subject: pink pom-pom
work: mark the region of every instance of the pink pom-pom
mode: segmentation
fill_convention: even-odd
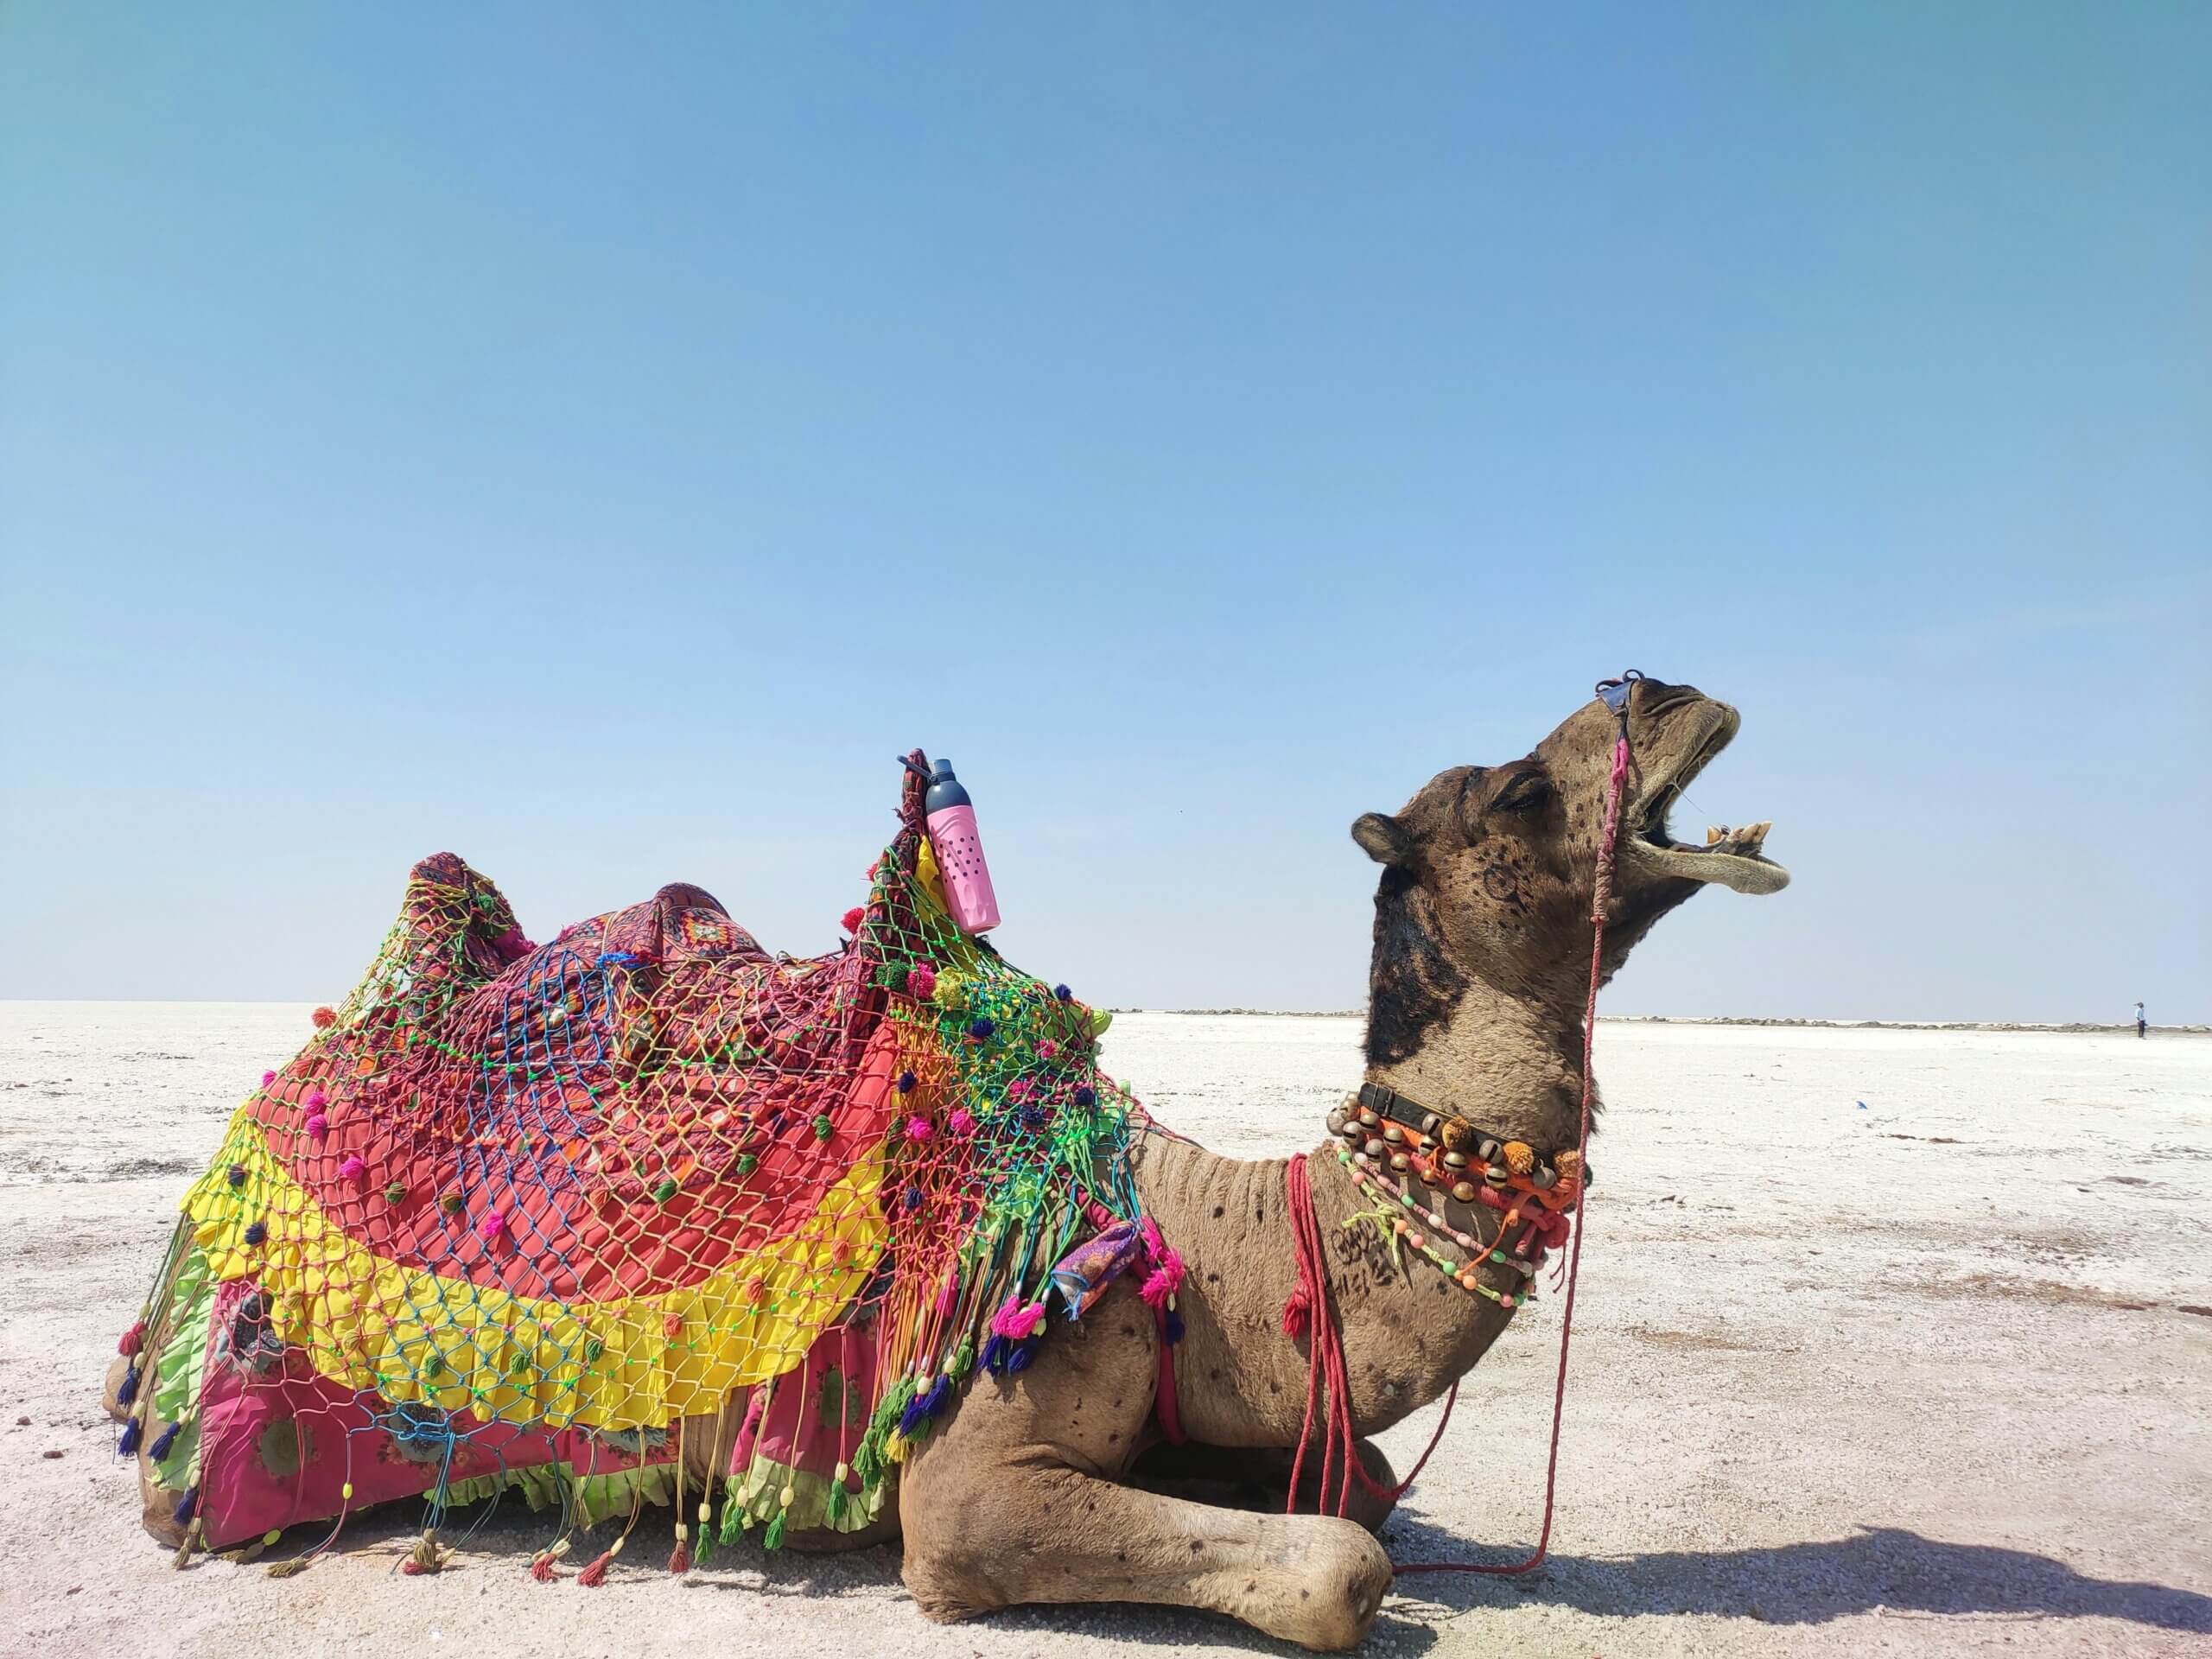
[[[1039,1043],[1038,1051],[1040,1058],[1048,1061],[1057,1058],[1060,1051],[1057,1042],[1048,1039]]]
[[[501,1212],[495,1210],[486,1213],[479,1223],[477,1230],[486,1243],[496,1243],[505,1232],[505,1220]]]
[[[349,1155],[341,1161],[338,1172],[341,1178],[349,1181],[359,1181],[366,1173],[366,1164],[359,1155]]]
[[[1033,1099],[1036,1094],[1036,1085],[1030,1078],[1023,1077],[1015,1079],[1007,1086],[1006,1095],[1008,1101],[1016,1104],[1025,1103]]]
[[[315,1027],[319,1029],[326,1028],[334,1024],[336,1019],[335,1011],[327,1006],[319,1006],[312,1012],[311,1020]]]
[[[862,906],[854,906],[846,912],[842,918],[842,928],[848,934],[856,934],[864,918],[865,912]]]
[[[318,1088],[310,1091],[306,1099],[305,1105],[311,1111],[319,1110],[326,1106],[327,1098],[324,1092]]]
[[[934,1125],[925,1117],[915,1115],[907,1121],[906,1130],[908,1140],[918,1143],[925,1143],[933,1139],[935,1132]]]
[[[993,1334],[1019,1342],[1042,1332],[1046,1319],[1046,1308],[1043,1301],[1021,1305],[1017,1293],[1009,1295],[993,1316],[991,1326]]]
[[[957,1108],[948,1117],[948,1128],[954,1135],[963,1137],[972,1133],[975,1126],[975,1119],[966,1108]]]
[[[276,1079],[277,1074],[274,1070],[264,1071],[262,1076],[262,1085],[264,1089],[273,1084]]]
[[[328,1129],[328,1122],[327,1117],[319,1114],[307,1117],[305,1123],[306,1132],[311,1139],[319,1141],[326,1138]]]
[[[907,976],[906,988],[909,994],[917,1000],[926,1001],[933,996],[937,983],[937,977],[932,967],[925,964],[912,969]]]

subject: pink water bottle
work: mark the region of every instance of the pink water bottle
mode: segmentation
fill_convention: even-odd
[[[969,794],[957,780],[948,760],[936,760],[925,799],[926,823],[950,914],[963,932],[976,936],[999,925],[1001,917]]]

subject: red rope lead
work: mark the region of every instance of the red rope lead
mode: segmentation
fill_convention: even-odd
[[[1318,1386],[1328,1387],[1320,1504],[1326,1509],[1330,1454],[1340,1440],[1351,1466],[1370,1493],[1394,1500],[1408,1487],[1428,1458],[1426,1451],[1411,1475],[1395,1489],[1382,1489],[1369,1479],[1353,1455],[1350,1406],[1344,1388],[1344,1370],[1340,1334],[1328,1308],[1317,1219],[1313,1216],[1305,1155],[1292,1159],[1287,1179],[1299,1268],[1299,1284],[1285,1313],[1285,1330],[1292,1335],[1294,1315],[1311,1313],[1312,1345],[1306,1414],[1291,1480],[1294,1506],[1307,1439],[1311,1436]],[[1595,1007],[1602,976],[1602,947],[1630,752],[1624,717],[1617,740],[1593,886],[1593,939],[1585,1015],[1580,1111],[1577,1145],[1586,1168],[1593,1087],[1592,1057]],[[1516,1574],[1533,1570],[1546,1560],[1554,1514],[1556,1476],[1573,1308],[1588,1209],[1586,1191],[1569,1254],[1548,1462],[1543,1515],[1538,1542],[1528,1559],[1507,1565],[1439,1560],[1396,1566],[1396,1573],[1465,1572],[1486,1574]],[[1343,1515],[1349,1484],[1341,1488],[1335,1514]],[[1445,1422],[1440,1421],[1429,1452],[1441,1437]],[[1456,1395],[1456,1383],[1446,1407],[1446,1421]]]

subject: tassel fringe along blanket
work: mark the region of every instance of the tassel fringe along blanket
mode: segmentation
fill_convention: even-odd
[[[1103,1016],[1010,966],[946,915],[910,772],[897,836],[838,954],[804,961],[767,954],[702,890],[681,885],[533,946],[493,885],[449,854],[416,867],[399,919],[360,984],[239,1108],[213,1165],[193,1187],[153,1292],[124,1341],[124,1452],[142,1451],[194,1542],[218,1548],[369,1503],[424,1494],[430,1505],[410,1572],[436,1568],[444,1511],[506,1489],[559,1512],[559,1535],[532,1567],[548,1578],[575,1529],[652,1501],[677,1503],[676,1569],[691,1560],[690,1500],[701,1549],[761,1521],[772,1547],[789,1528],[861,1529],[879,1514],[891,1471],[976,1368],[1020,1370],[1040,1338],[1055,1267],[1071,1315],[1095,1298],[1102,1268],[1140,1269],[1166,1325],[1159,1235],[1138,1213],[1126,1155],[1135,1104],[1095,1064]]]

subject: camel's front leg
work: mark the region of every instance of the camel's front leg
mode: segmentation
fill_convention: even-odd
[[[1056,1323],[1035,1363],[1016,1378],[978,1377],[945,1425],[910,1453],[902,1469],[899,1510],[906,1537],[904,1579],[924,1613],[947,1621],[1020,1604],[1136,1601],[1200,1607],[1230,1614],[1270,1634],[1319,1650],[1349,1647],[1363,1636],[1393,1577],[1381,1547],[1355,1522],[1326,1517],[1258,1515],[1117,1484],[1150,1433],[1158,1350],[1153,1313],[1123,1285],[1077,1323]]]
[[[1322,1516],[1261,1516],[1125,1487],[1058,1464],[1020,1463],[997,1465],[965,1460],[955,1444],[910,1462],[901,1490],[906,1583],[924,1614],[947,1622],[1020,1604],[1131,1601],[1194,1606],[1231,1615],[1274,1637],[1319,1651],[1349,1648],[1361,1640],[1393,1579],[1389,1560],[1373,1538],[1356,1522]]]

